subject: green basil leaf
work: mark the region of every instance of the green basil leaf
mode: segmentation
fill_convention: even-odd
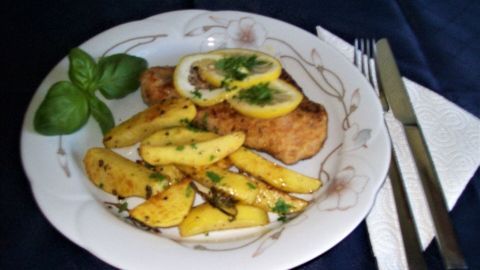
[[[68,55],[69,59],[69,72],[68,72],[70,80],[76,85],[82,89],[91,92],[95,91],[97,87],[97,77],[98,69],[94,59],[90,55],[84,51],[78,48],[73,48]]]
[[[112,112],[110,110],[105,103],[100,100],[95,96],[93,94],[88,96],[88,102],[90,107],[90,111],[92,115],[98,123],[99,124],[103,134],[106,134],[110,129],[114,127],[114,120]]]
[[[147,62],[145,59],[125,54],[116,54],[107,57],[101,58],[99,62],[99,87],[102,94],[108,99],[116,99],[121,98],[134,91],[139,87],[140,82],[139,78],[141,74],[147,67]]]
[[[37,110],[34,117],[34,127],[36,131],[44,135],[56,135],[69,134],[74,132],[84,125],[88,119],[89,115],[89,107],[87,99],[83,92],[71,82],[61,81],[52,85],[44,99]]]

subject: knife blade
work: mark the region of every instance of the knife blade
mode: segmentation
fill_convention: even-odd
[[[464,257],[460,249],[448,212],[447,206],[433,162],[421,128],[418,123],[410,98],[401,78],[399,71],[389,44],[386,39],[382,39],[377,42],[377,49],[375,57],[379,87],[385,96],[389,106],[395,117],[403,125],[408,143],[412,152],[417,170],[430,211],[436,234],[437,243],[445,265],[446,269],[466,269],[467,267]]]

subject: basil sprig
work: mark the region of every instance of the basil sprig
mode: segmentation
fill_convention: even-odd
[[[94,94],[98,89],[106,99],[119,99],[135,91],[139,86],[139,75],[148,67],[145,59],[125,54],[117,54],[100,58],[98,65],[89,54],[78,48],[73,48],[69,54],[69,69],[68,73],[70,81],[63,81],[53,84],[37,110],[34,119],[34,129],[42,135],[55,135],[70,134],[81,128],[87,121],[91,114],[98,123],[104,135],[109,130],[114,126],[114,119],[109,107]]]

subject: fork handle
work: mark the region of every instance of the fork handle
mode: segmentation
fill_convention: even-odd
[[[419,176],[421,180],[422,185],[430,210],[436,233],[436,237],[440,252],[444,260],[444,263],[447,269],[466,269],[468,268],[457,241],[454,230],[449,217],[445,199],[443,195],[436,171],[435,171],[432,159],[426,146],[426,143],[420,129],[415,125],[409,126],[404,126],[405,133],[417,167]]]

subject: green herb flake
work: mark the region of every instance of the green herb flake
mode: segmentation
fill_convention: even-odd
[[[184,119],[180,119],[180,124],[181,124],[185,127],[191,131],[196,132],[204,131],[203,130],[203,129],[196,126],[190,121],[186,118],[182,118]]]
[[[234,56],[226,57],[219,60],[215,63],[215,68],[223,72],[226,79],[222,82],[223,86],[227,86],[230,80],[243,80],[254,71],[254,69],[258,67],[267,65],[272,63],[262,60],[258,60],[256,55],[236,55]]]
[[[219,183],[223,177],[220,176],[214,172],[210,171],[208,171],[207,170],[206,175],[211,181],[215,183]]]
[[[253,190],[257,188],[255,184],[248,182],[247,185],[249,188]]]
[[[198,99],[202,98],[202,93],[197,89],[195,89],[192,93],[193,98],[198,98]]]
[[[176,147],[176,150],[179,151],[183,151],[185,147],[182,145],[180,145]]]
[[[190,122],[188,118],[182,118],[182,120],[181,118],[179,122],[181,123],[179,124],[188,125],[190,124]]]
[[[212,161],[216,158],[215,155],[210,155],[209,160]]]
[[[197,149],[197,145],[195,143],[191,143],[193,144],[190,144],[190,147],[193,149]]]
[[[186,197],[190,197],[192,195],[193,191],[193,189],[191,185],[189,185],[185,191],[185,195]]]
[[[202,117],[201,124],[204,129],[207,130],[208,126],[208,115],[209,117],[208,113],[204,113]]]
[[[155,173],[150,174],[149,178],[154,180],[160,183],[164,181],[166,178],[166,176],[157,172],[153,172]]]
[[[287,214],[289,210],[292,206],[293,205],[288,204],[281,198],[277,200],[274,207],[272,208],[272,212],[274,212],[280,215],[284,215]]]
[[[270,104],[273,100],[274,94],[279,91],[274,89],[273,89],[268,86],[268,83],[260,83],[262,84],[255,85],[245,90],[240,91],[238,95],[237,94],[237,98],[250,104],[264,106],[262,105]]]
[[[98,186],[101,190],[102,189],[104,188],[104,183],[99,183]]]
[[[120,204],[117,204],[118,212],[118,213],[122,213],[122,212],[130,210],[128,208],[128,202],[124,202]]]

